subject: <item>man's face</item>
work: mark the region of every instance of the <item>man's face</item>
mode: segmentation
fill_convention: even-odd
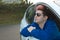
[[[34,15],[34,20],[36,23],[40,23],[44,22],[44,20],[43,11],[41,10],[36,10],[35,17]]]

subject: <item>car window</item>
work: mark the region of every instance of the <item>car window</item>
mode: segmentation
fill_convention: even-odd
[[[26,19],[29,24],[33,22],[35,13],[34,7],[35,9],[35,5],[33,5],[29,7],[26,12]],[[55,9],[53,9],[49,6],[44,5],[49,9],[46,11],[50,11],[47,13],[51,13],[50,14],[49,16],[53,18],[56,22],[59,29],[60,31],[60,20],[58,16],[56,15],[56,11],[52,11]]]
[[[32,23],[34,19],[34,13],[35,15],[34,9],[34,5],[32,6],[27,10],[26,15],[26,19],[28,23]]]

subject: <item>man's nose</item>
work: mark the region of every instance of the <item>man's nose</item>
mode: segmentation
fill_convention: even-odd
[[[37,15],[35,15],[35,18],[37,18]]]

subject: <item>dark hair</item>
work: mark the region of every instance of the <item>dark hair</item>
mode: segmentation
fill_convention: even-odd
[[[50,18],[51,12],[48,7],[45,6],[45,5],[41,5],[44,6],[44,9],[40,9],[38,8],[37,10],[42,10],[43,12],[43,16],[48,16],[48,18]],[[38,6],[40,5],[36,5],[35,8]],[[36,8],[35,11],[36,12]]]

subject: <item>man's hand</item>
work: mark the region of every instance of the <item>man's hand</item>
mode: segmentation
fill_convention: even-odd
[[[27,28],[30,33],[32,30],[36,29],[36,27],[30,26],[31,27]]]

